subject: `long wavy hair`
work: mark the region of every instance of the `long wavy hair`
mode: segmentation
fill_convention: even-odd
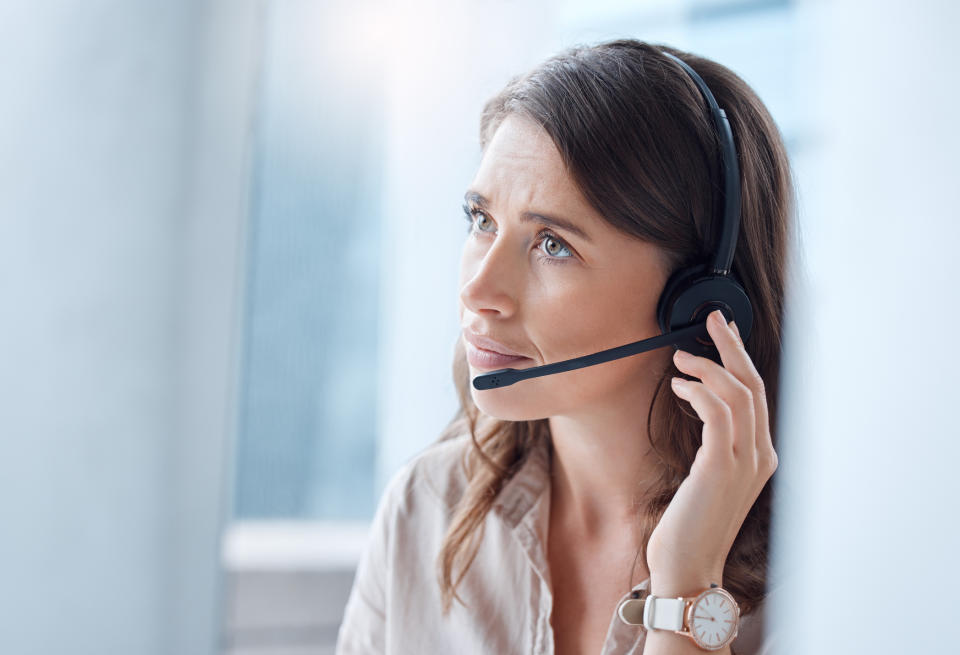
[[[704,79],[731,122],[739,161],[742,201],[740,231],[733,267],[753,303],[754,321],[746,348],[764,382],[775,447],[782,327],[795,196],[786,148],[774,120],[753,90],[737,74],[710,60],[666,46],[626,38],[590,45],[577,45],[553,56],[529,72],[514,77],[482,108],[479,143],[483,151],[504,118],[512,112],[533,119],[547,131],[584,198],[614,227],[662,248],[672,269],[705,261],[714,250],[722,213],[722,181],[719,140],[703,98],[687,72],[660,51],[668,51],[685,61]],[[463,454],[468,483],[454,511],[436,563],[445,616],[455,599],[465,604],[455,590],[474,560],[482,538],[484,521],[504,484],[514,475],[541,438],[552,448],[548,419],[508,422],[481,413],[471,399],[469,371],[462,342],[458,338],[452,369],[461,406],[437,442],[469,432],[473,445]],[[646,558],[646,543],[682,481],[687,477],[701,440],[702,422],[687,402],[670,393],[670,377],[686,377],[671,362],[660,378],[647,413],[647,437],[662,465],[636,516],[642,536],[638,557]],[[746,615],[755,609],[767,593],[769,529],[774,473],[749,511],[726,560],[722,579]]]

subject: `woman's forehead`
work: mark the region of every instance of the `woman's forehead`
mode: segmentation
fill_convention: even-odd
[[[484,151],[479,171],[483,171],[485,162],[496,161],[500,166],[505,162],[512,163],[519,167],[532,167],[545,171],[567,174],[560,154],[545,128],[531,119],[515,114],[509,114],[500,124]]]
[[[583,230],[588,230],[599,218],[583,196],[567,169],[554,143],[542,126],[529,119],[510,114],[500,125],[486,149],[470,189],[489,201],[492,209],[516,208],[558,213],[579,221]]]

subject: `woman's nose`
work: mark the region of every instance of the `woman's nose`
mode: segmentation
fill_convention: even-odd
[[[495,312],[502,318],[509,317],[516,312],[517,304],[518,262],[505,241],[499,239],[481,256],[465,250],[463,256],[463,283],[460,290],[460,300],[465,307],[476,314]]]

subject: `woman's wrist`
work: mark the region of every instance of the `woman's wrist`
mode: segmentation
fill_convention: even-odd
[[[696,595],[714,584],[722,587],[723,583],[722,569],[709,572],[688,571],[680,572],[671,572],[657,573],[651,569],[650,578],[649,593],[658,597],[687,597]]]
[[[714,566],[702,569],[678,571],[671,569],[650,569],[650,579],[649,594],[658,598],[681,598],[692,599],[714,585],[722,587],[723,579],[723,568]],[[689,633],[677,634],[672,630],[664,629],[647,630],[644,655],[691,655],[704,652]],[[716,652],[720,655],[730,655],[732,651],[730,644]]]

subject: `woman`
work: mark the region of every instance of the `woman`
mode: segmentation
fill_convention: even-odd
[[[462,407],[439,440],[396,473],[380,502],[341,625],[337,653],[701,653],[770,653],[772,638],[764,630],[772,476],[777,467],[774,432],[792,195],[788,160],[776,125],[753,91],[731,71],[705,58],[633,40],[618,40],[587,47],[573,47],[512,81],[483,108],[480,130],[482,162],[464,197],[468,232],[462,253],[459,304],[462,337],[456,344],[453,370]],[[522,369],[561,361],[658,335],[657,302],[673,270],[706,260],[716,247],[723,211],[721,140],[701,91],[681,65],[665,53],[681,58],[704,80],[730,122],[736,146],[741,188],[740,229],[733,269],[753,304],[753,324],[745,346],[737,325],[714,311],[706,323],[717,357],[696,356],[669,347],[499,388],[477,390],[470,382],[478,375],[502,368]]]

